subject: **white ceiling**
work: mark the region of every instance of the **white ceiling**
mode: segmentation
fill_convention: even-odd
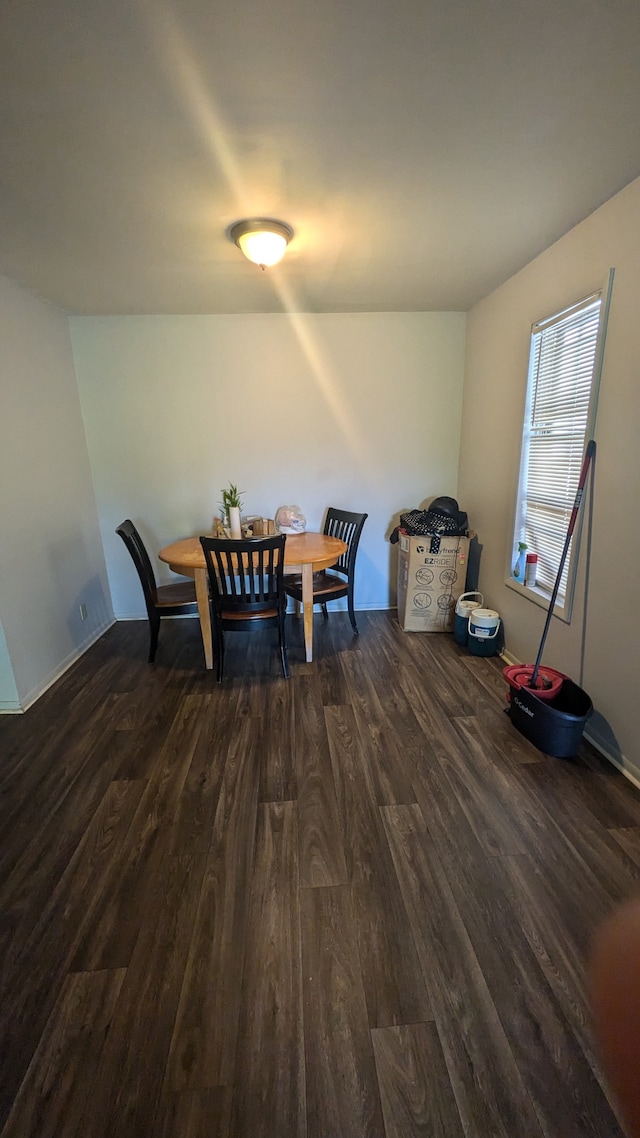
[[[241,0],[3,0],[0,34],[0,272],[71,312],[100,314],[304,311],[465,310],[640,174],[640,2],[633,0]],[[276,216],[292,225],[296,234],[280,269],[263,272],[245,260],[224,234],[233,220],[252,215]]]

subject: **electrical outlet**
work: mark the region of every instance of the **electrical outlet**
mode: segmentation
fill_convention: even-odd
[[[84,602],[79,605],[79,609],[80,617],[81,621],[86,621],[88,613],[87,606]]]

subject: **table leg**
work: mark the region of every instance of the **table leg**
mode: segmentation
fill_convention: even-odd
[[[196,594],[204,652],[206,669],[211,670],[213,666],[213,658],[211,624],[208,583],[208,576],[206,568],[196,568],[194,572]]]
[[[313,567],[312,563],[302,564],[302,594],[304,629],[305,653],[306,662],[311,662],[313,657]]]

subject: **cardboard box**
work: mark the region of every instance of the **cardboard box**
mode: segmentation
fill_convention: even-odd
[[[438,553],[431,553],[432,536],[409,537],[401,532],[399,536],[398,569],[398,618],[403,631],[447,632],[453,630],[456,601],[465,589],[470,538],[441,535]]]
[[[274,520],[257,516],[251,516],[246,519],[246,523],[250,532],[250,536],[270,536],[276,533]]]

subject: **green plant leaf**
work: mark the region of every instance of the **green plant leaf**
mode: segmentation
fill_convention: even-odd
[[[239,491],[236,484],[230,482],[227,488],[222,490],[222,496],[221,509],[228,522],[229,516],[229,509],[235,507],[242,508],[242,496],[245,491]]]

